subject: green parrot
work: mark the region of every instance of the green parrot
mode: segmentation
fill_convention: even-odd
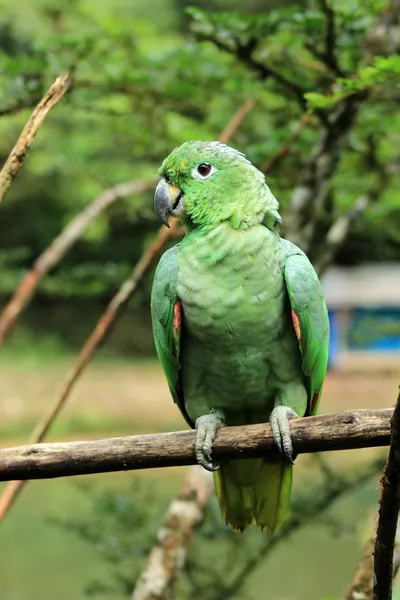
[[[222,516],[231,527],[242,532],[251,522],[272,532],[281,525],[289,504],[292,479],[293,454],[289,418],[316,414],[327,366],[329,341],[329,325],[327,309],[320,283],[311,263],[302,251],[290,242],[279,237],[279,204],[264,181],[264,176],[239,151],[218,142],[188,141],[173,151],[164,161],[159,171],[161,178],[155,193],[155,208],[163,223],[168,224],[168,215],[182,219],[186,225],[186,235],[182,241],[164,253],[156,270],[151,299],[152,322],[156,349],[172,395],[187,423],[197,429],[195,447],[197,462],[214,473],[215,486]],[[274,438],[282,453],[254,459],[225,460],[219,465],[212,465],[212,445],[219,427],[267,422],[271,425]]]

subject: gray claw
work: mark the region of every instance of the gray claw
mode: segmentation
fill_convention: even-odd
[[[222,412],[216,409],[207,414],[196,419],[195,425],[197,432],[195,446],[195,451],[197,462],[207,470],[212,472],[219,469],[219,465],[213,466],[211,454],[212,452],[212,447],[218,428],[224,425],[224,417]]]
[[[279,405],[275,407],[270,416],[270,423],[273,436],[276,443],[280,451],[284,453],[288,461],[293,465],[293,448],[290,431],[290,424],[289,422],[290,418],[298,418],[299,416],[294,410],[289,407],[283,405]]]

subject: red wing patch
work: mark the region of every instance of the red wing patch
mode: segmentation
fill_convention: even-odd
[[[302,346],[302,342],[300,326],[299,319],[297,315],[293,309],[292,309],[291,313],[293,325],[294,325],[295,332],[299,342],[300,346]]]
[[[314,393],[311,403],[310,412],[311,416],[312,415],[315,409],[319,397],[320,391]]]
[[[174,334],[175,336],[179,336],[181,328],[182,318],[182,305],[180,301],[178,300],[174,305],[174,315],[173,328]]]

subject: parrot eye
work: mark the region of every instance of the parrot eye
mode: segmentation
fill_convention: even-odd
[[[206,179],[210,177],[217,169],[210,164],[211,163],[205,163],[205,162],[197,165],[192,171],[192,176],[197,179]]]
[[[202,163],[197,166],[197,173],[202,176],[204,177],[208,175],[211,171],[212,166],[208,163]]]

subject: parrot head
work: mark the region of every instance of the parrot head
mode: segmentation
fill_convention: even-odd
[[[210,228],[224,221],[228,222],[234,229],[247,228],[262,221],[272,229],[281,222],[278,203],[265,182],[264,175],[246,159],[245,155],[234,149],[218,142],[189,141],[174,150],[164,161],[159,171],[161,178],[156,190],[154,200],[155,209],[163,223],[168,226],[168,215],[180,218],[189,226]]]

